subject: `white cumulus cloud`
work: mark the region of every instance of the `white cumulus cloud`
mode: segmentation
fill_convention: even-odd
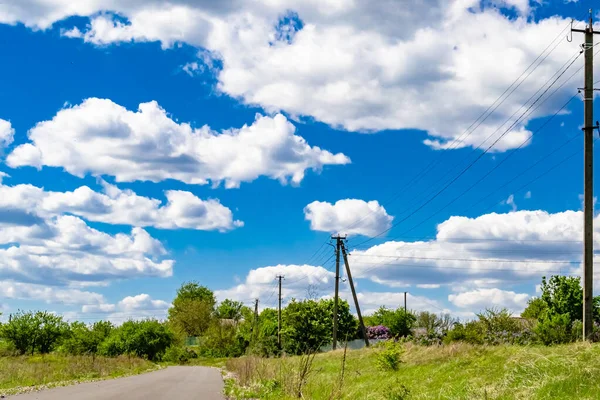
[[[240,182],[250,182],[261,176],[267,176],[285,183],[289,181],[297,185],[301,182],[307,169],[318,171],[326,165],[342,165],[351,162],[344,154],[334,154],[316,147],[309,146],[303,138],[294,134],[296,128],[281,114],[272,117],[258,116],[252,125],[217,133],[206,126],[196,129],[185,123],[176,123],[156,102],[142,103],[136,113],[105,99],[89,98],[79,105],[59,111],[52,120],[41,122],[29,131],[30,142],[19,146],[8,156],[7,162],[10,167],[31,166],[39,168],[43,166],[61,167],[69,173],[81,177],[89,173],[96,176],[107,175],[115,177],[117,181],[149,181],[156,182],[173,179],[192,184],[207,184],[210,180],[215,186],[224,181],[227,188],[239,187]]]
[[[15,131],[10,122],[2,119],[0,119],[0,151],[5,147],[6,147],[12,143],[14,139],[14,135]]]
[[[103,296],[97,293],[67,288],[58,288],[41,284],[31,284],[8,281],[4,281],[0,283],[0,298],[8,299],[29,300],[36,300],[43,301],[47,303],[58,303],[68,305],[76,304],[93,305],[99,305],[106,301]]]
[[[232,211],[215,199],[203,200],[189,192],[173,190],[165,192],[166,204],[161,204],[161,200],[140,196],[130,190],[123,190],[102,180],[103,193],[96,192],[85,185],[69,192],[60,192],[46,191],[42,188],[27,184],[10,186],[0,183],[0,213],[12,214],[12,218],[47,218],[64,214],[73,214],[90,221],[114,224],[122,224],[143,227],[149,226],[165,229],[186,229],[227,231],[242,226],[244,222],[233,220]]]
[[[581,253],[582,212],[568,211],[556,213],[523,210],[502,214],[491,213],[474,218],[454,216],[438,225],[436,239],[424,241],[389,241],[365,250],[353,250],[350,254],[350,262],[357,278],[366,278],[378,283],[394,287],[403,287],[415,285],[450,285],[464,287],[487,287],[501,284],[538,283],[542,276],[557,274],[578,275]],[[600,246],[600,218],[597,218],[595,242]]]
[[[376,201],[366,201],[355,199],[340,200],[333,204],[326,202],[315,201],[307,205],[304,210],[306,220],[310,221],[310,227],[312,230],[353,235],[376,236],[390,227],[393,217],[387,214],[386,209]]]
[[[510,311],[516,314],[520,314],[527,306],[527,302],[530,297],[527,293],[517,293],[513,291],[508,291],[494,288],[488,289],[481,289],[449,295],[448,300],[458,307],[463,308],[468,308],[478,310],[482,310],[488,308],[506,308]]]
[[[130,234],[120,233],[113,235],[101,232],[86,225],[84,221],[74,216],[58,216],[46,220],[26,214],[10,213],[2,213],[0,220],[0,278],[18,282],[42,284],[69,285],[74,283],[93,284],[143,276],[167,277],[172,275],[174,261],[166,258],[166,251],[160,242],[152,237],[142,228],[133,228]]]
[[[248,104],[258,105],[271,112],[284,111],[296,116],[308,116],[332,126],[354,131],[374,131],[388,129],[416,129],[428,131],[430,138],[424,143],[443,150],[470,126],[536,58],[541,51],[570,21],[563,17],[530,18],[535,11],[528,0],[495,0],[488,2],[473,0],[428,0],[406,4],[391,0],[322,1],[260,0],[254,2],[179,0],[169,2],[113,0],[109,4],[99,0],[74,3],[66,0],[44,1],[6,0],[0,7],[0,22],[9,23],[23,22],[26,26],[43,29],[71,15],[90,16],[88,28],[67,30],[65,35],[97,45],[136,41],[159,41],[165,49],[181,42],[195,46],[221,63],[223,67],[216,72],[218,90]],[[470,135],[459,140],[455,147],[477,146],[490,136],[495,140],[507,126],[502,126],[578,49],[578,44],[561,41],[557,47],[505,102]],[[552,114],[562,99],[547,102],[521,122],[494,147],[499,151],[516,147],[531,137],[526,125],[531,119]],[[508,17],[495,7],[516,11],[517,18]],[[568,97],[571,85],[565,85],[558,95]],[[205,56],[189,62],[205,63]],[[440,99],[452,99],[440,105]]]

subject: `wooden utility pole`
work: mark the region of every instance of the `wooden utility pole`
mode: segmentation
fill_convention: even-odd
[[[593,229],[594,204],[593,193],[593,135],[598,126],[594,126],[593,115],[593,97],[594,93],[593,82],[593,60],[594,50],[593,37],[600,32],[593,30],[593,24],[592,9],[590,12],[589,25],[583,30],[572,28],[572,32],[585,33],[585,43],[583,49],[585,53],[584,123],[584,219],[583,290],[584,294],[583,303],[583,339],[587,340],[592,333],[593,323]]]
[[[255,339],[258,332],[258,307],[259,299],[257,298],[255,299],[254,316],[254,321],[251,332],[252,332],[252,336],[253,340]]]
[[[279,282],[279,286],[278,307],[278,345],[280,350],[281,348],[281,310],[282,294],[281,296],[282,290],[282,281],[285,277],[281,275],[279,275],[275,277],[277,278]]]
[[[404,295],[404,309],[406,315],[407,312],[407,293],[405,290]]]
[[[336,260],[335,285],[334,304],[333,327],[333,350],[336,350],[337,344],[338,317],[339,288],[340,273],[339,269],[340,259],[340,252],[342,240],[346,240],[346,236],[343,237],[339,235],[331,237],[336,240],[336,248],[335,252]]]
[[[362,332],[364,339],[366,347],[369,347],[369,342],[368,338],[361,313],[353,281],[347,257],[346,249],[343,241],[340,241],[340,245],[342,252],[345,265],[348,281],[351,288],[352,293],[359,321],[360,328]]]

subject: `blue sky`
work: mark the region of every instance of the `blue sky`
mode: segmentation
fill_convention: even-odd
[[[284,0],[252,4],[233,0],[217,6],[205,1],[142,2],[94,1],[72,8],[60,0],[51,6],[14,0],[0,6],[0,144],[4,143],[0,234],[0,303],[5,314],[21,309],[47,309],[85,320],[163,315],[180,283],[194,279],[225,296],[249,303],[258,296],[264,306],[274,305],[274,275],[287,275],[285,299],[305,297],[309,283],[320,296],[332,295],[332,248],[323,245],[331,232],[350,233],[351,260],[364,309],[398,305],[405,290],[414,309],[450,312],[465,318],[484,307],[506,306],[517,313],[535,293],[542,274],[579,274],[582,180],[581,97],[575,97],[555,118],[551,118],[582,84],[583,57],[577,57],[578,35],[571,44],[564,39],[570,17],[581,21],[592,2],[462,1],[428,1],[422,6],[400,5],[393,1],[372,8],[360,1],[293,2]],[[535,67],[476,129],[468,128],[533,62]],[[511,125],[546,87],[550,87],[533,113]],[[567,157],[571,157],[533,183],[522,186]],[[456,180],[452,179],[477,158],[477,162]],[[500,163],[488,177],[463,193]],[[496,138],[499,143],[478,158]],[[421,174],[432,161],[435,167]]]

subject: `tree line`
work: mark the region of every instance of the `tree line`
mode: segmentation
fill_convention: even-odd
[[[89,324],[76,321],[68,324],[61,316],[44,311],[28,312],[20,311],[11,315],[9,321],[0,325],[0,354],[45,354],[53,351],[76,355],[108,356],[129,355],[154,360],[185,362],[194,357],[235,357],[247,354],[274,356],[281,354],[300,354],[317,351],[332,342],[334,304],[332,299],[292,299],[282,310],[281,347],[278,342],[278,310],[268,308],[257,314],[240,302],[227,299],[218,304],[212,291],[196,282],[186,282],[178,289],[165,322],[154,319],[131,320],[117,326],[107,321],[99,321]],[[520,319],[515,317],[506,309],[482,311],[474,320],[462,323],[448,315],[425,312],[415,313],[402,308],[392,309],[381,307],[373,313],[364,317],[366,333],[370,339],[409,341],[424,345],[438,344],[460,341],[476,344],[526,344],[539,343],[548,345],[578,340],[581,336],[582,301],[583,294],[579,278],[559,276],[542,279],[540,296],[530,300]],[[338,339],[343,342],[361,338],[361,331],[347,301],[340,301],[338,308]],[[595,330],[592,339],[600,338],[600,296],[594,299]],[[197,340],[193,346],[185,346],[191,336]]]

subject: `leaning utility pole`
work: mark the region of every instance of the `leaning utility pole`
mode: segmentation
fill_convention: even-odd
[[[336,260],[335,285],[334,305],[333,326],[333,350],[336,350],[337,344],[338,317],[339,286],[340,274],[339,270],[340,258],[340,252],[342,240],[346,240],[346,236],[337,235],[330,238],[336,240],[336,248],[335,252]]]
[[[404,295],[404,309],[406,315],[407,312],[407,293],[405,290]]]
[[[278,306],[278,346],[280,350],[281,348],[281,310],[282,294],[281,296],[282,290],[282,278],[283,280],[285,276],[279,275],[275,277],[277,278],[279,282],[279,294],[278,301],[279,299]]]
[[[360,328],[363,335],[366,347],[369,347],[369,343],[366,331],[360,309],[352,277],[347,257],[346,249],[343,241],[340,241],[340,245],[342,252],[347,274],[348,281],[351,288],[352,293],[359,321]]]
[[[593,132],[599,126],[594,126],[593,115],[593,97],[594,93],[593,82],[593,36],[600,33],[593,30],[593,23],[592,10],[590,11],[589,25],[584,30],[571,28],[572,32],[585,33],[585,43],[583,47],[585,54],[584,121],[584,242],[584,253],[583,290],[584,294],[583,303],[583,339],[587,340],[591,335],[593,326],[593,317],[592,312],[593,304],[593,216],[594,212],[593,187]]]

